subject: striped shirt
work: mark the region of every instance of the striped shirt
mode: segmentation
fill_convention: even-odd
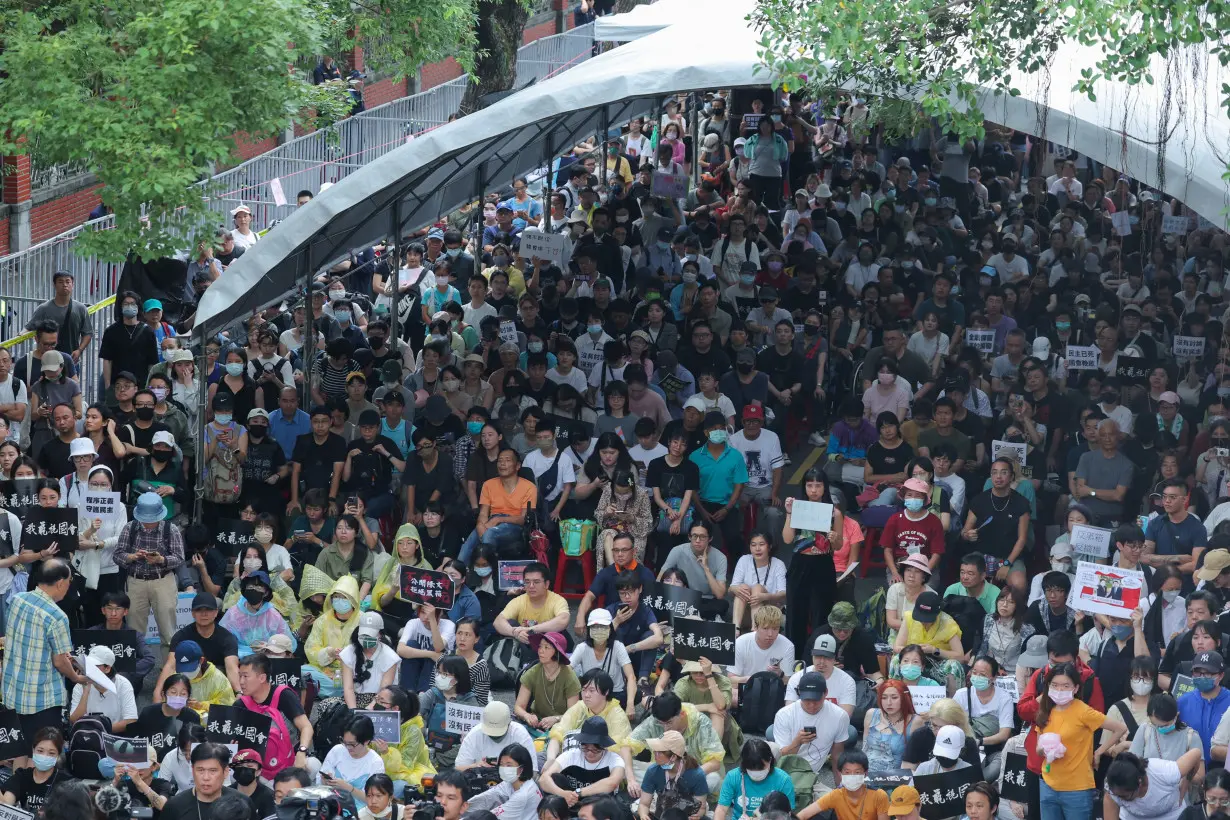
[[[44,591],[37,589],[13,597],[8,613],[6,635],[6,656],[0,686],[0,697],[5,705],[22,715],[30,715],[55,707],[64,707],[66,700],[66,685],[53,663],[54,656],[73,652],[68,617]]]

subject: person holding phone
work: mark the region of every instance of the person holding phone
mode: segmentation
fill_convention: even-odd
[[[773,738],[781,745],[780,756],[797,755],[807,762],[817,777],[829,758],[839,758],[844,751],[850,727],[850,716],[840,707],[827,699],[828,691],[827,681],[820,672],[808,671],[801,676],[796,689],[799,698],[778,711],[773,724]],[[819,797],[827,790],[817,778],[815,797]],[[834,786],[841,787],[841,773],[834,770]],[[800,801],[809,799],[809,794],[795,795]]]

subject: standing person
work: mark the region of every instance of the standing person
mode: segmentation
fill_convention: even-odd
[[[692,453],[690,459],[698,468],[700,476],[699,502],[697,508],[702,517],[721,532],[722,544],[729,556],[742,554],[741,521],[734,513],[744,488],[749,479],[747,467],[742,455],[729,444],[726,418],[719,412],[710,412],[705,416],[704,427],[707,442],[705,447]]]
[[[128,576],[127,592],[132,603],[129,615],[129,626],[140,635],[144,634],[151,609],[158,625],[164,650],[170,647],[170,638],[174,633],[178,591],[175,572],[184,562],[184,542],[180,528],[166,519],[167,509],[158,493],[148,492],[139,496],[133,512],[134,521],[128,523],[119,535],[114,556],[115,562]]]
[[[135,383],[145,386],[150,368],[159,362],[158,343],[152,330],[144,323],[140,321],[141,301],[139,294],[127,290],[119,295],[120,319],[108,326],[103,334],[98,354],[102,367],[104,385],[111,389],[121,373],[131,374]],[[19,369],[18,375],[25,378]]]
[[[828,534],[795,527],[792,514],[794,498],[787,498],[785,504],[786,520],[781,533],[783,543],[791,545],[792,558],[787,578],[787,636],[798,646],[806,646],[809,621],[813,628],[818,628],[826,622],[830,610],[836,599],[836,573],[833,554],[841,549],[846,535],[846,519],[837,506],[833,505],[831,525]],[[813,467],[805,473],[803,485],[805,500],[814,503],[831,503],[827,474],[821,467]]]
[[[91,325],[86,305],[72,298],[75,284],[73,273],[60,269],[53,274],[54,297],[39,305],[35,310],[25,329],[29,331],[34,330],[41,321],[48,319],[56,321],[59,328],[55,349],[72,358],[73,362],[79,366],[81,356],[92,340]]]
[[[1211,750],[1213,736],[1230,703],[1230,693],[1222,685],[1224,667],[1221,654],[1217,650],[1199,653],[1191,662],[1191,676],[1194,689],[1178,698],[1179,716],[1183,722],[1194,729],[1200,737],[1203,744],[1206,767],[1211,768],[1212,761]]]
[[[755,201],[762,204],[771,210],[778,210],[781,206],[783,182],[782,165],[789,158],[789,148],[785,139],[775,131],[774,122],[767,116],[763,116],[757,124],[757,132],[747,139],[744,149],[744,155],[749,161],[749,181],[752,187]]]
[[[0,685],[0,693],[6,706],[16,711],[25,737],[33,739],[41,728],[61,726],[66,700],[66,688],[61,678],[78,685],[89,684],[87,677],[78,672],[71,659],[73,650],[68,617],[58,605],[70,590],[72,574],[70,566],[62,559],[52,558],[43,562],[33,590],[12,597],[6,620],[5,642],[7,649]]]

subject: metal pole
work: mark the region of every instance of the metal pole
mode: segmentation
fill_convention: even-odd
[[[600,147],[601,177],[601,181],[604,186],[608,184],[609,169],[608,169],[606,143],[607,143],[610,123],[609,108],[604,105],[600,115],[600,120],[601,138],[599,142]]]
[[[486,171],[488,162],[484,161],[479,163],[477,170],[475,188],[475,195],[478,203],[475,215],[476,228],[475,233],[476,250],[475,259],[481,264],[482,252],[482,234],[484,229],[483,218],[484,199],[487,176]]]
[[[195,462],[194,466],[197,476],[191,477],[195,488],[193,495],[193,508],[191,522],[202,521],[203,511],[204,481],[196,480],[204,466],[204,438],[207,424],[209,375],[206,371],[207,365],[206,349],[212,334],[207,329],[202,335],[202,342],[195,375],[199,383],[199,400],[197,437],[195,444]]]
[[[545,189],[545,212],[543,224],[543,232],[548,234],[552,232],[552,213],[553,187],[554,178],[551,169],[555,158],[552,133],[548,132],[544,139],[544,144],[548,170]],[[569,215],[565,213],[565,220]]]
[[[700,109],[698,103],[698,95],[695,91],[689,95],[688,103],[689,111],[691,118],[692,156],[692,186],[694,190],[699,184],[699,171],[700,163],[698,162],[700,146],[699,141],[699,129]]]
[[[300,256],[300,277],[302,281],[305,319],[303,349],[301,356],[304,373],[302,397],[300,404],[301,408],[311,408],[311,394],[310,387],[312,375],[312,359],[316,346],[316,332],[312,309],[311,276],[308,260],[309,249],[305,249]]]
[[[400,301],[400,267],[402,263],[403,251],[401,239],[401,206],[402,200],[400,196],[393,201],[392,232],[392,241],[393,255],[390,267],[393,287],[392,304],[389,323],[390,327],[389,338],[400,364],[401,359],[400,348],[400,338],[398,325]]]

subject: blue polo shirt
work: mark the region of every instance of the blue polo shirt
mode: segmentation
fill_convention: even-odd
[[[1204,758],[1206,765],[1211,764],[1211,740],[1222,718],[1230,704],[1230,692],[1225,687],[1221,687],[1216,697],[1206,700],[1199,691],[1189,692],[1178,699],[1179,718],[1187,725],[1194,729],[1200,737],[1203,745]]]
[[[596,597],[598,606],[616,605],[620,603],[615,583],[619,572],[614,564],[609,564],[597,573],[594,582],[589,591]],[[632,571],[639,576],[646,588],[657,581],[652,572],[641,562],[637,562],[636,568]]]
[[[284,411],[279,408],[270,414],[270,434],[282,448],[287,459],[291,459],[298,436],[311,432],[310,415],[301,409],[297,409],[294,417],[288,420],[285,416]]]
[[[1189,514],[1177,525],[1165,514],[1156,517],[1146,526],[1145,540],[1154,542],[1156,546],[1155,553],[1159,555],[1191,555],[1195,548],[1207,547],[1207,529],[1195,516]]]
[[[727,444],[719,457],[713,458],[707,444],[690,454],[690,459],[698,468],[700,475],[700,498],[709,503],[719,503],[724,504],[732,497],[736,484],[747,484],[749,477],[745,460],[739,452]]]

